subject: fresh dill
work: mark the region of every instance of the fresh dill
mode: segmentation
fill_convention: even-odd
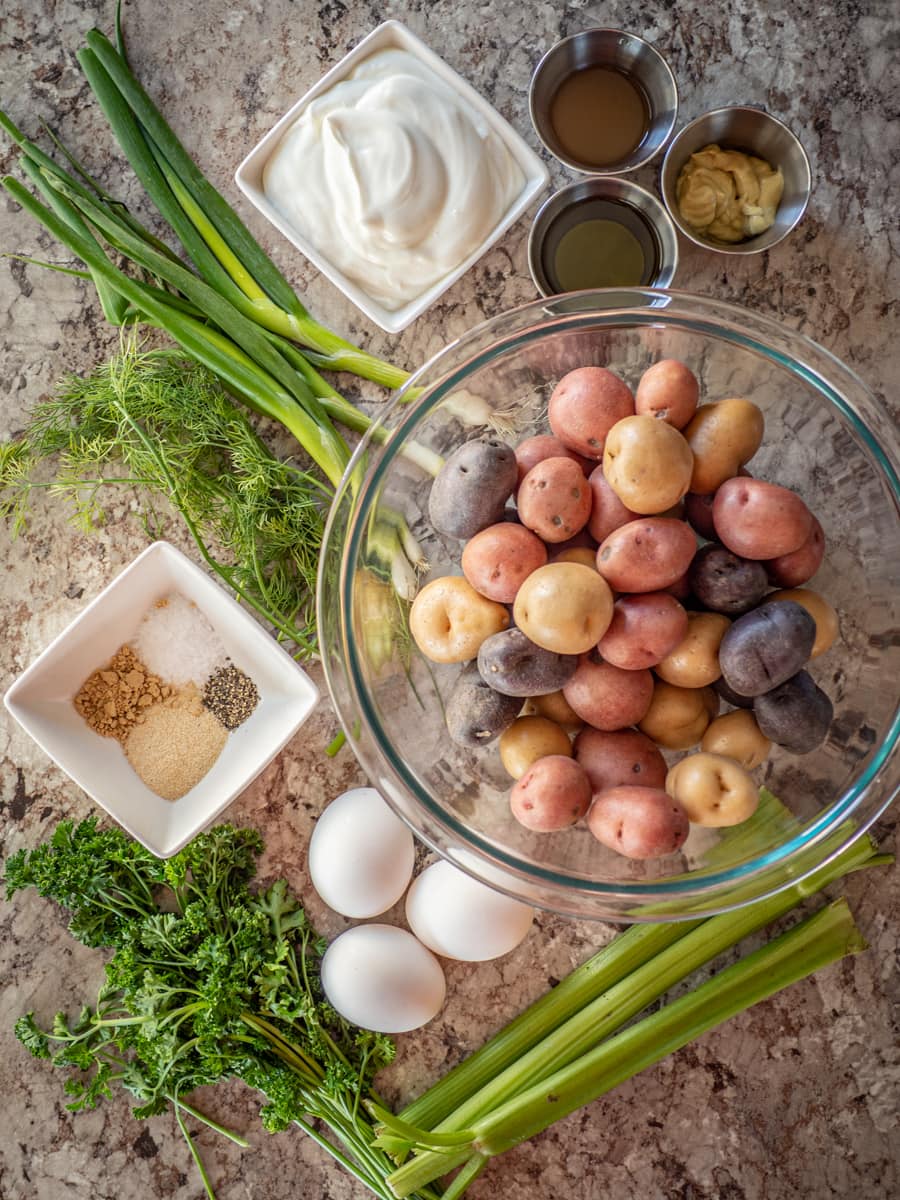
[[[148,530],[158,531],[161,521],[155,505],[163,498],[179,511],[206,564],[248,605],[273,626],[280,641],[290,644],[299,658],[316,652],[314,591],[329,491],[313,474],[275,456],[211,372],[173,348],[142,349],[133,334],[125,338],[118,354],[86,375],[67,375],[52,396],[36,405],[21,436],[0,444],[0,514],[15,535],[26,526],[33,488],[46,488],[69,503],[72,521],[86,531],[103,526],[105,497],[111,487],[133,487],[143,502],[140,517]]]

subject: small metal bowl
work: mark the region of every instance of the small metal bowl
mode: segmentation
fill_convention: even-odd
[[[763,110],[753,107],[736,106],[722,108],[706,113],[685,126],[673,139],[661,164],[660,190],[669,215],[684,236],[698,246],[725,254],[751,254],[770,249],[784,239],[796,226],[804,215],[811,194],[811,172],[808,158],[799,140],[783,123]],[[764,232],[739,243],[724,243],[707,237],[684,223],[680,216],[676,196],[676,185],[680,173],[692,154],[713,143],[729,149],[737,149],[756,156],[781,169],[784,179],[784,191],[773,225]]]
[[[678,94],[675,79],[666,61],[654,47],[636,35],[615,29],[595,28],[568,37],[553,46],[540,61],[533,74],[529,92],[530,115],[535,130],[548,151],[568,167],[592,175],[616,175],[635,170],[650,160],[664,145],[674,129],[678,110]],[[645,136],[626,159],[603,166],[579,161],[569,156],[557,138],[550,120],[553,99],[562,82],[578,70],[599,66],[615,69],[627,76],[641,91],[649,109],[649,123]]]
[[[539,209],[531,228],[528,246],[529,267],[537,289],[543,297],[558,295],[565,290],[554,275],[553,255],[561,237],[574,223],[573,216],[580,205],[587,219],[591,219],[590,201],[608,201],[627,207],[631,216],[643,226],[653,250],[654,261],[642,280],[634,281],[634,286],[667,287],[672,281],[678,264],[678,246],[676,230],[665,210],[655,196],[632,182],[616,178],[594,178],[574,182],[551,196]]]

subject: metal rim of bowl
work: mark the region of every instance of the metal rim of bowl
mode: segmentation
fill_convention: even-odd
[[[812,187],[812,173],[808,155],[799,139],[785,123],[764,109],[748,105],[727,105],[706,112],[695,118],[675,134],[668,143],[660,168],[658,185],[663,204],[669,216],[680,233],[696,246],[719,254],[732,255],[761,253],[778,245],[797,227],[808,209]],[[681,220],[674,196],[667,185],[667,165],[688,133],[693,130],[701,123],[721,114],[735,112],[752,112],[777,125],[797,148],[805,168],[806,180],[804,201],[792,223],[783,230],[779,237],[763,246],[754,246],[753,242],[766,234],[760,234],[741,243],[727,244],[704,238]]]
[[[677,121],[679,108],[679,93],[676,79],[666,59],[654,45],[638,35],[622,29],[598,26],[590,28],[568,36],[553,44],[544,54],[535,67],[530,81],[528,97],[530,121],[543,146],[552,157],[570,169],[590,176],[613,177],[633,172],[648,163],[665,148],[671,137]],[[578,38],[591,33],[603,33],[629,39],[647,49],[657,60],[670,81],[674,98],[674,105],[671,120],[659,144],[648,154],[628,165],[615,169],[609,169],[584,164],[567,156],[549,144],[542,131],[543,122],[536,115],[534,99],[535,83],[541,71],[552,56],[562,47],[572,43]]]
[[[553,224],[571,205],[592,197],[620,200],[628,204],[628,195],[643,202],[634,206],[660,239],[660,265],[655,278],[647,283],[632,285],[639,287],[668,287],[674,278],[678,265],[678,244],[676,227],[664,205],[653,193],[631,181],[616,177],[593,177],[574,181],[553,194],[542,204],[533,221],[529,233],[527,251],[530,274],[539,294],[545,298],[560,294],[552,288],[551,281],[542,268],[542,249]]]

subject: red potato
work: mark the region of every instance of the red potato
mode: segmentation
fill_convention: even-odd
[[[708,540],[715,540],[716,536],[712,511],[715,493],[702,494],[690,492],[684,497],[684,512],[685,518],[699,535]]]
[[[635,785],[652,788],[664,788],[668,765],[659,750],[649,737],[634,729],[605,732],[589,727],[583,729],[575,739],[574,750],[575,758],[586,771],[594,793],[625,785]]]
[[[699,384],[693,372],[682,362],[672,359],[662,359],[646,370],[640,380],[635,393],[635,410],[637,414],[646,414],[663,421],[680,430],[690,421],[696,411],[699,400]]]
[[[606,479],[601,464],[589,474],[589,482],[592,494],[592,510],[587,527],[592,537],[599,543],[616,529],[629,522],[638,518],[638,514],[626,508]]]
[[[520,484],[529,471],[540,462],[550,458],[565,457],[577,462],[585,474],[590,471],[592,464],[566,447],[560,439],[550,434],[541,434],[525,439],[514,450],[518,471],[518,483]]]
[[[713,519],[717,537],[732,552],[744,558],[759,560],[767,560],[790,554],[799,549],[812,533],[813,517],[801,498],[787,488],[755,479],[737,477],[725,481],[717,490],[713,506]]]
[[[512,603],[518,590],[525,578],[548,561],[546,547],[537,535],[522,526],[511,523],[503,523],[491,526],[475,535],[464,547],[461,560],[463,574],[475,590],[490,600],[506,604]]]
[[[685,522],[670,518],[653,517],[633,521],[613,531],[601,544],[597,556],[598,571],[615,591],[633,593],[661,591],[674,584],[688,569],[697,547],[696,537],[692,529]]]
[[[803,544],[793,552],[767,560],[764,564],[770,582],[781,588],[795,588],[805,583],[815,575],[821,565],[825,550],[825,538],[824,531],[819,521],[813,515],[811,533]]]
[[[574,674],[562,690],[566,701],[581,719],[598,729],[606,731],[618,730],[637,724],[645,716],[653,695],[653,677],[649,670],[623,670],[604,661],[595,653],[582,655]]]
[[[689,572],[686,572],[663,590],[680,601],[685,601],[691,596],[691,590],[689,576]]]
[[[616,375],[602,367],[588,366],[569,371],[554,388],[548,404],[548,418],[551,430],[568,448],[592,460],[599,460],[602,456],[607,433],[617,421],[634,413],[634,401],[631,391]]]
[[[614,604],[612,621],[598,644],[598,651],[606,661],[622,669],[633,670],[650,668],[660,662],[681,643],[688,631],[688,616],[681,604],[671,595],[665,592],[649,592],[620,597]]]
[[[566,828],[576,823],[587,811],[591,801],[591,786],[586,772],[574,759],[561,755],[547,755],[535,761],[514,785],[510,794],[510,806],[512,814],[519,823],[536,832],[550,832]]]
[[[569,458],[557,457],[543,460],[530,470],[519,486],[517,497],[517,508],[522,524],[533,531],[546,542],[555,543],[566,541],[585,527],[591,512],[591,490],[581,468]]]
[[[690,830],[689,821],[681,805],[662,789],[636,786],[620,786],[596,795],[587,817],[587,825],[594,837],[605,846],[628,858],[644,860],[661,857],[675,852],[685,843]]]

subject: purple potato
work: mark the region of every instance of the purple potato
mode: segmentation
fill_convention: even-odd
[[[463,670],[457,679],[446,705],[445,715],[448,731],[452,740],[460,745],[472,748],[488,744],[508,728],[518,716],[522,706],[521,699],[502,695],[484,682],[475,663],[469,663]]]
[[[578,656],[553,652],[536,645],[517,627],[487,637],[479,649],[477,662],[480,675],[490,687],[506,696],[524,698],[547,694],[561,690],[574,674],[578,663]]]
[[[806,609],[792,600],[765,604],[737,618],[726,632],[719,647],[719,661],[726,684],[739,695],[753,697],[769,692],[797,673],[810,657],[816,634],[815,621]]]
[[[513,449],[497,437],[484,437],[464,443],[449,455],[432,485],[429,496],[429,517],[434,528],[440,533],[460,539],[469,539],[482,530],[503,520],[505,506],[517,483],[517,465]]]
[[[754,715],[761,732],[772,741],[797,754],[805,754],[818,747],[825,740],[833,718],[833,707],[829,698],[815,683],[806,671],[800,671],[778,687],[754,699],[753,706]]]
[[[709,610],[729,615],[740,615],[755,607],[762,599],[768,589],[768,579],[765,566],[760,562],[742,558],[720,545],[711,543],[700,548],[694,558],[688,572],[689,585],[695,597]]]

